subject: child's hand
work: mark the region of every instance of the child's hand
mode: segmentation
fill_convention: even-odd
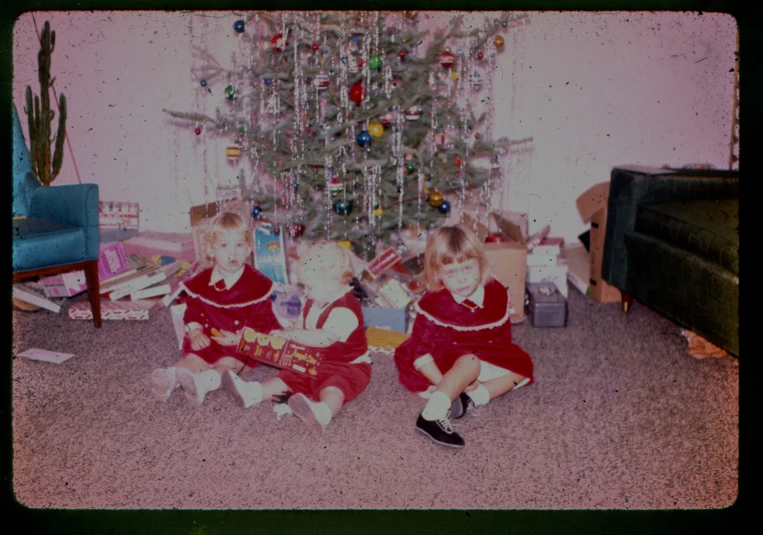
[[[198,350],[203,349],[210,346],[211,342],[209,338],[205,335],[201,329],[194,329],[188,332],[188,336],[191,342],[191,346],[193,350]]]
[[[215,340],[218,344],[226,346],[237,346],[240,340],[241,336],[241,329],[236,333],[224,330],[219,331],[215,331],[219,334],[212,336],[212,340]]]
[[[289,340],[291,339],[291,332],[286,330],[278,329],[270,331],[270,335],[272,336],[284,338],[284,339]]]

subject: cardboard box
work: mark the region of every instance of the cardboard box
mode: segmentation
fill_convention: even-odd
[[[526,275],[527,251],[525,244],[512,241],[497,243],[484,243],[484,250],[487,260],[491,267],[493,274],[497,280],[508,287],[510,295],[510,313],[512,322],[521,321],[524,317],[524,310]]]
[[[610,182],[603,182],[592,187],[581,195],[576,201],[577,207],[583,221],[591,221],[591,227],[589,248],[590,260],[590,272],[589,276],[590,294],[594,300],[604,303],[617,302],[621,301],[621,293],[617,288],[609,284],[601,278],[601,271],[602,265],[609,192]]]

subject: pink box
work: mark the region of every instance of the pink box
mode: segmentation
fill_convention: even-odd
[[[106,228],[135,229],[139,229],[139,203],[132,202],[99,201],[99,226]]]
[[[158,309],[162,307],[162,300],[158,298],[151,298],[135,301],[115,301],[101,300],[101,316],[103,320],[148,320],[153,313]],[[68,309],[68,314],[70,319],[92,320],[92,311],[89,301],[79,301],[72,304]]]
[[[45,295],[49,297],[70,297],[85,291],[87,287],[84,270],[78,270],[40,279]],[[101,244],[98,265],[99,281],[104,281],[128,270],[128,265],[123,247],[121,242],[111,242]]]

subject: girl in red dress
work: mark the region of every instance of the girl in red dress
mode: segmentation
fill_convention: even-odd
[[[463,438],[451,428],[449,417],[461,418],[474,406],[483,405],[511,390],[533,382],[533,364],[529,355],[512,341],[509,313],[510,297],[506,288],[492,277],[481,244],[475,234],[465,224],[451,227],[442,227],[434,231],[428,241],[425,253],[425,277],[428,290],[414,306],[417,313],[410,338],[396,349],[394,358],[401,384],[409,390],[428,398],[428,402],[416,421],[416,429],[437,443],[447,447],[462,448],[465,444]]]
[[[312,377],[284,368],[277,375],[262,382],[246,382],[230,371],[222,375],[224,387],[243,409],[268,400],[288,398],[288,407],[314,431],[322,431],[340,411],[344,404],[356,398],[368,385],[371,375],[371,365],[365,333],[361,305],[353,293],[349,284],[352,278],[350,253],[336,242],[322,241],[310,247],[300,259],[297,268],[297,275],[307,297],[299,320],[293,329],[272,331],[271,336],[279,336],[303,345],[322,349],[317,375]]]
[[[186,332],[182,349],[183,357],[169,368],[159,368],[152,373],[153,395],[164,402],[178,386],[182,386],[189,401],[198,407],[202,404],[207,393],[221,387],[221,372],[228,370],[238,374],[244,367],[248,357],[237,354],[236,349],[241,331],[245,324],[261,332],[268,332],[281,326],[272,309],[272,281],[247,263],[252,250],[251,231],[242,217],[237,214],[226,212],[216,217],[207,235],[208,245],[215,260],[214,266],[206,269],[181,285],[186,295],[185,328]]]

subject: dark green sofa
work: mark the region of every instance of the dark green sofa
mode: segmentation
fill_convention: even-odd
[[[613,168],[611,176],[602,270],[602,278],[622,291],[624,311],[633,298],[739,357],[739,283],[738,172],[714,170],[656,169],[624,166]]]

